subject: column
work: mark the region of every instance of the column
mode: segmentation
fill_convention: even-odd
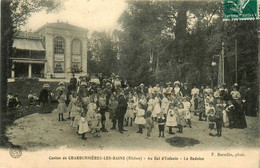
[[[13,62],[11,70],[11,78],[15,78],[15,64]]]
[[[47,33],[46,36],[46,60],[47,60],[45,68],[45,72],[49,74],[53,74],[54,73],[53,68],[53,60],[54,52],[53,39],[53,35],[49,33]]]
[[[87,72],[87,38],[84,38],[82,42],[82,69],[84,74],[88,73]]]
[[[258,65],[257,76],[257,82],[258,86],[257,91],[259,93],[260,91],[260,25],[258,22],[258,63],[257,67]],[[258,96],[257,97],[258,101],[257,99],[258,105],[258,111],[257,116],[259,117],[260,102],[260,94],[258,94]]]
[[[32,65],[33,64],[29,63],[28,68],[28,77],[31,78],[32,78]]]
[[[65,74],[69,74],[71,73],[66,73],[66,72],[70,72],[71,70],[71,59],[72,61],[71,54],[71,44],[72,46],[71,41],[72,40],[70,35],[67,35],[65,41],[66,39],[66,44],[65,57]]]

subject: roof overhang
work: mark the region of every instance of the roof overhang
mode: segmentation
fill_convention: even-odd
[[[43,47],[42,42],[38,39],[39,40],[33,39],[24,39],[16,38],[14,39],[13,48],[25,50],[40,51],[45,51],[45,49]]]

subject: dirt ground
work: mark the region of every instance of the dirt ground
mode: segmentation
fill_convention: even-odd
[[[137,134],[138,128],[136,124],[124,128],[129,130],[121,134],[116,130],[110,130],[111,126],[111,121],[107,120],[107,127],[109,132],[105,133],[101,133],[101,137],[95,137],[90,133],[86,133],[87,140],[82,140],[81,136],[77,135],[76,128],[71,127],[70,120],[64,121],[58,121],[58,114],[54,112],[53,113],[45,114],[35,113],[18,119],[10,126],[7,129],[6,135],[13,144],[21,146],[24,149],[28,151],[38,151],[44,149],[54,149],[61,148],[78,149],[111,150],[115,149],[136,150],[148,149],[157,150],[200,150],[240,148],[257,148],[260,143],[259,132],[259,117],[246,117],[248,128],[244,129],[235,129],[223,128],[223,133],[222,137],[215,137],[209,136],[208,123],[203,121],[198,121],[198,116],[192,116],[192,128],[185,127],[182,134],[178,133],[171,135],[168,134],[168,128],[165,129],[165,138],[158,137],[158,128],[156,123],[152,132],[151,139],[146,139],[146,129],[143,134]],[[178,128],[174,128],[174,132],[176,132]],[[68,113],[64,115],[67,117]]]

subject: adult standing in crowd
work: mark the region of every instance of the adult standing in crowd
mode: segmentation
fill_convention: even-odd
[[[70,80],[70,88],[71,90],[75,90],[76,92],[77,88],[77,78],[76,78],[74,73],[72,73],[72,78]]]
[[[237,128],[247,128],[247,125],[245,116],[242,103],[240,91],[239,93],[238,89],[238,85],[236,84],[234,84],[233,89],[230,94],[231,94],[233,100],[233,104],[235,108],[234,119],[234,127]]]
[[[50,88],[50,85],[49,84],[45,84],[44,83],[43,88],[40,93],[39,97],[40,107],[40,113],[47,113],[47,110],[49,110],[48,107],[48,101],[49,93],[48,88]]]
[[[190,95],[190,91],[187,85],[187,83],[185,83],[184,82],[183,87],[181,91],[184,97],[188,97],[187,96],[189,97]]]
[[[116,117],[118,120],[118,125],[119,131],[122,135],[123,133],[123,131],[126,131],[123,127],[124,116],[126,112],[127,108],[127,101],[124,95],[124,94],[123,90],[121,90],[118,96],[118,105],[116,111]]]
[[[256,115],[256,104],[257,98],[254,92],[251,88],[250,86],[249,86],[246,91],[245,96],[245,111],[247,116],[250,116],[255,117]]]
[[[108,130],[106,128],[106,118],[105,113],[107,110],[107,103],[106,96],[104,92],[105,91],[101,91],[100,96],[98,99],[98,106],[100,109],[100,113],[102,117],[101,116],[102,131],[103,132],[108,132]]]

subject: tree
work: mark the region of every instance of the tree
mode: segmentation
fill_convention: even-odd
[[[9,59],[12,53],[12,48],[13,42],[12,38],[15,31],[19,30],[20,26],[25,24],[27,19],[33,12],[37,12],[44,9],[49,12],[55,9],[60,6],[60,2],[53,0],[2,0],[1,3],[1,60],[1,87],[0,85],[1,90],[1,94],[0,98],[1,102],[0,124],[0,145],[6,146],[8,144],[8,140],[4,135],[6,127],[6,123],[7,117],[6,115],[7,111],[7,99],[6,101],[7,95],[7,73],[10,68]]]

